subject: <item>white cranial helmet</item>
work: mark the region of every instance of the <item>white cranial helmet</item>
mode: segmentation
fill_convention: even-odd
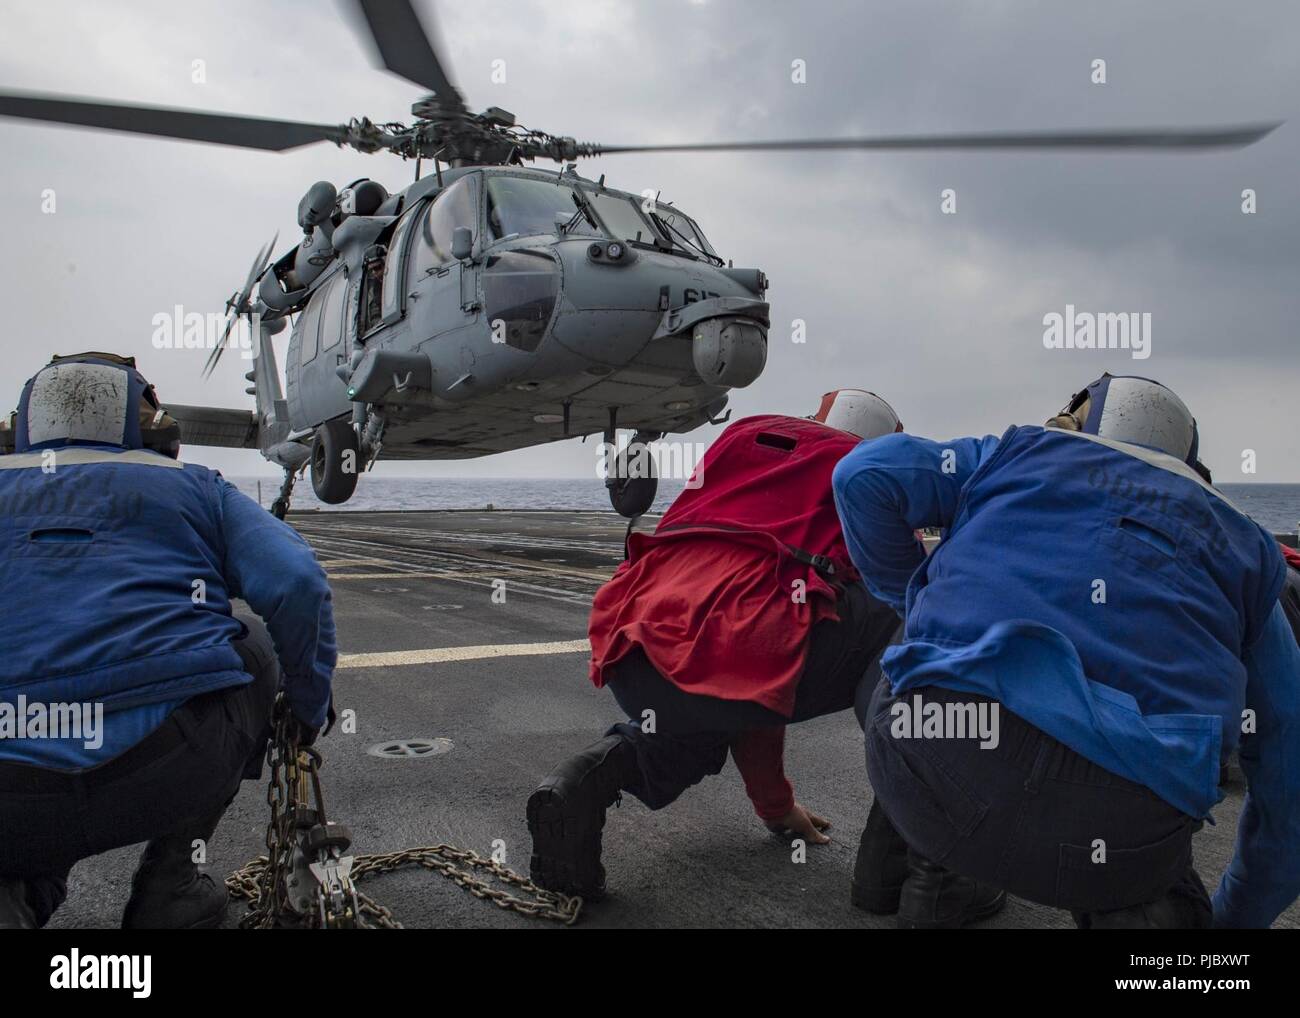
[[[1139,445],[1169,454],[1191,465],[1197,464],[1199,439],[1196,421],[1184,403],[1173,391],[1153,380],[1135,376],[1115,376],[1105,374],[1075,395],[1065,409],[1048,423],[1069,430],[1076,430],[1121,442]]]
[[[885,400],[871,392],[860,389],[838,389],[824,395],[819,408],[813,419],[829,426],[855,435],[864,440],[902,431],[903,426],[896,413]]]

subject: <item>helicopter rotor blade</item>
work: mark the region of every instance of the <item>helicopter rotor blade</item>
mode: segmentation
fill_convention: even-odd
[[[204,378],[210,378],[225,348],[229,336],[235,324],[244,311],[253,288],[268,266],[278,237],[278,230],[271,241],[259,251],[253,262],[243,288],[232,304],[231,311],[220,341],[211,352],[205,364],[202,374]]]
[[[841,138],[622,146],[591,145],[595,155],[630,153],[661,152],[859,150],[894,150],[898,151],[1032,149],[1151,150],[1233,148],[1249,145],[1263,138],[1280,125],[1280,121],[1265,123],[1209,128],[1102,130],[1085,130],[1065,132],[989,133],[958,135],[887,136],[870,138]]]
[[[343,127],[185,109],[90,101],[75,97],[49,94],[0,92],[0,116],[19,118],[270,151],[283,151],[326,140],[338,142],[347,137]]]
[[[389,71],[433,92],[448,108],[465,111],[464,99],[444,69],[436,32],[426,27],[408,0],[355,0],[355,4],[372,38],[383,66]]]

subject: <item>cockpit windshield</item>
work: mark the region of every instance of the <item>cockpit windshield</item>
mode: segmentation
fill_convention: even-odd
[[[656,203],[655,208],[655,216],[661,223],[675,245],[687,247],[715,259],[720,258],[694,220],[680,210],[672,206]]]
[[[615,239],[655,243],[656,233],[648,219],[643,216],[636,203],[629,197],[607,192],[587,192],[593,207],[609,233]]]
[[[579,190],[565,181],[501,174],[486,175],[487,211],[491,232],[495,239],[517,236],[554,235],[560,228],[567,236],[607,236],[612,239],[639,242],[718,262],[722,261],[694,220],[676,207],[655,202],[653,214],[646,215],[648,207],[629,195],[583,187]]]
[[[534,178],[492,174],[487,177],[488,217],[493,236],[498,239],[513,235],[524,236],[555,233],[559,224],[567,224],[566,233],[570,235],[601,236],[600,232],[586,217],[580,207],[573,188],[565,183]]]

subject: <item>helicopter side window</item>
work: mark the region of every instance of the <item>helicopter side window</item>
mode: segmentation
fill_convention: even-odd
[[[474,177],[461,177],[446,187],[437,197],[421,220],[419,228],[413,238],[409,260],[409,280],[412,285],[425,276],[454,260],[451,252],[453,231],[463,226],[477,233],[477,204]]]
[[[596,192],[590,194],[592,204],[610,235],[617,239],[652,243],[655,238],[655,232],[647,219],[642,216],[636,204],[630,198],[610,193]]]
[[[493,174],[487,177],[488,218],[492,236],[496,239],[512,236],[555,235],[557,223],[571,223],[567,230],[568,235],[599,236],[599,231],[580,213],[573,189],[565,184],[537,178]]]
[[[319,323],[321,315],[323,296],[319,292],[312,296],[307,307],[300,315],[297,324],[300,340],[300,364],[304,366],[317,356],[319,344]]]
[[[342,337],[345,306],[348,298],[346,273],[340,271],[335,275],[321,299],[323,304],[320,319],[320,350],[329,350],[337,346]]]
[[[399,220],[394,230],[389,244],[382,286],[381,301],[382,321],[389,321],[401,316],[404,275],[401,271],[404,254],[412,226],[423,214],[421,206],[417,205],[408,209]]]

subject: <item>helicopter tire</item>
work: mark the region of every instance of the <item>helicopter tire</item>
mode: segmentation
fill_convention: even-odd
[[[634,439],[616,458],[607,486],[612,507],[620,515],[629,519],[641,516],[651,508],[657,493],[658,479],[655,474],[653,461],[649,456],[643,443]],[[646,476],[628,476],[637,470],[636,464],[644,464],[642,468]]]
[[[285,500],[278,498],[272,502],[270,513],[277,519],[283,521],[287,515],[288,505]]]
[[[311,451],[311,478],[313,490],[320,501],[329,504],[339,504],[347,501],[355,491],[360,467],[360,452],[356,433],[348,421],[330,420],[316,428]]]

